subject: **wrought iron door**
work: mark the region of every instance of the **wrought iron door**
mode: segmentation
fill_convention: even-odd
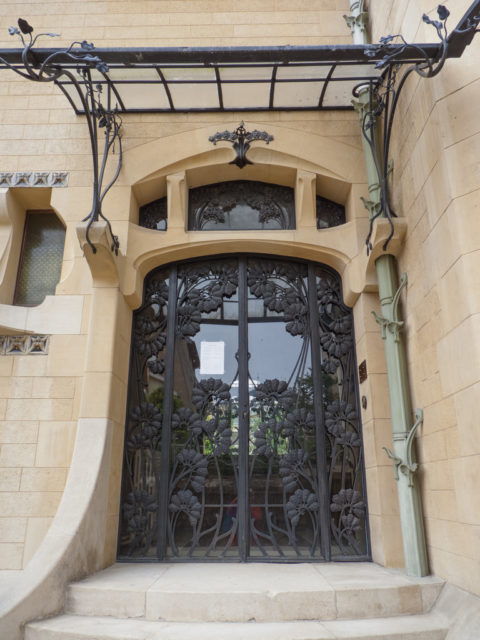
[[[351,310],[343,305],[339,278],[333,271],[320,265],[298,261],[242,256],[184,263],[157,270],[147,278],[143,306],[134,314],[129,399],[125,447],[119,555],[121,559],[302,561],[340,559],[368,559],[368,552],[362,447],[357,405]]]

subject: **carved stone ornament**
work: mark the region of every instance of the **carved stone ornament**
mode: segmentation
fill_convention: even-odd
[[[41,354],[44,355],[48,353],[49,335],[30,335],[0,335],[0,355],[37,355]]]
[[[0,187],[6,187],[10,188],[21,187],[41,187],[45,188],[54,187],[64,187],[68,186],[68,172],[42,172],[28,171],[26,172],[0,172]]]

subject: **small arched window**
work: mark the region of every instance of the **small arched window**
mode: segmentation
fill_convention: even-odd
[[[342,205],[317,195],[316,198],[316,209],[317,229],[323,229],[338,226],[344,224],[346,221],[345,207]]]
[[[251,181],[229,181],[200,187],[189,190],[189,199],[188,229],[196,231],[225,230],[282,230],[295,228],[295,207],[294,192],[292,188],[273,184]]]
[[[55,289],[60,279],[65,239],[65,228],[55,213],[48,211],[28,211],[26,216],[23,239],[14,299],[14,305],[32,306],[40,304],[46,296],[55,294]]]

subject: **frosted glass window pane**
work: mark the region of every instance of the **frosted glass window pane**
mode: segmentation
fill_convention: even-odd
[[[171,93],[173,104],[176,109],[191,109],[214,108],[219,108],[219,103],[218,92],[216,83],[208,84],[195,84],[170,84],[169,87]]]
[[[27,213],[25,226],[24,239],[18,276],[14,304],[21,305],[36,305],[41,303],[47,295],[53,295],[60,278],[64,247],[65,235],[65,229],[56,215],[52,213]]]
[[[274,102],[274,107],[293,107],[314,108],[318,107],[319,100],[324,83],[320,82],[309,82],[289,83],[276,83],[275,87]]]
[[[237,84],[237,83],[222,84],[222,91],[224,107],[228,109],[241,108],[265,108],[269,106],[270,86],[270,82],[266,83]]]
[[[160,109],[169,109],[170,106],[163,84],[159,83],[135,84],[124,84],[117,82],[115,86],[122,101],[126,109],[145,109],[149,110]],[[112,96],[112,101],[115,102],[115,96]]]

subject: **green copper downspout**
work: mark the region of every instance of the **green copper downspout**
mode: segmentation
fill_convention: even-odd
[[[397,484],[406,573],[412,576],[424,576],[429,573],[420,492],[415,477],[418,466],[415,461],[414,438],[416,431],[423,421],[423,411],[416,410],[414,419],[412,408],[404,339],[401,331],[404,323],[399,317],[398,305],[401,291],[407,282],[406,273],[402,275],[399,286],[397,275],[397,262],[395,256],[388,254],[383,254],[375,261],[382,315],[374,314],[381,328],[385,351],[390,402],[393,439],[393,452],[385,450],[394,463],[394,473]],[[370,201],[363,201],[371,216],[379,210],[381,195],[379,185],[379,179],[371,147],[363,137]],[[370,108],[370,89],[367,85],[364,90],[360,92],[358,101],[355,105],[361,116]],[[357,0],[350,0],[352,14],[359,4]],[[366,32],[363,28],[362,33],[364,44],[367,44]],[[378,155],[381,161],[379,148],[377,143]]]

